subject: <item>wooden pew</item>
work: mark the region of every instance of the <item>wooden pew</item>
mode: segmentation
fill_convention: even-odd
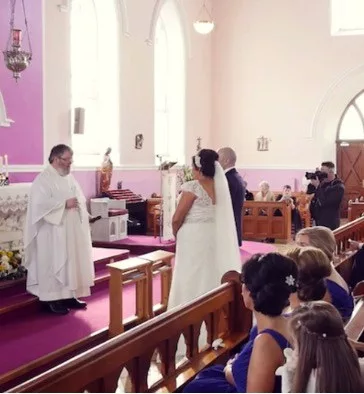
[[[304,192],[302,191],[298,191],[300,192],[292,192],[292,197],[295,197],[296,201],[296,206],[299,212],[302,219],[303,228],[304,227],[308,227],[312,226],[312,220],[309,208],[313,195],[308,195]],[[276,200],[281,193],[282,195],[282,191],[272,191],[275,197]],[[253,195],[255,196],[258,191],[252,191]]]
[[[361,217],[340,227],[333,232],[335,237],[337,248],[336,253],[338,257],[337,261],[334,262],[335,266],[338,271],[349,284],[350,277],[355,256],[356,252],[350,251],[349,246],[349,239],[360,241],[364,240],[364,217]]]
[[[153,276],[160,274],[161,276],[161,300],[160,304],[154,305],[153,308],[153,312],[154,314],[167,309],[169,294],[171,286],[172,278],[172,261],[175,255],[175,254],[167,251],[159,250],[140,256],[140,258],[149,261],[152,265],[152,272]],[[153,297],[152,292],[151,291],[149,297],[152,301]],[[150,291],[153,289],[150,287]]]
[[[136,285],[136,315],[130,319],[141,322],[147,320],[155,316],[158,312],[162,312],[166,310],[167,306],[172,277],[172,261],[174,254],[170,252],[160,250],[151,253],[119,262],[108,264],[110,272],[110,280],[109,291],[110,297],[109,302],[110,312],[109,333],[110,337],[116,336],[124,331],[124,325],[122,309],[122,287],[132,283]],[[161,274],[161,291],[162,299],[160,304],[153,306],[153,276],[157,274]]]
[[[284,202],[268,202],[246,201],[243,208],[243,239],[258,239],[273,238],[287,241],[291,240],[291,207]],[[275,216],[276,211],[280,211],[283,216]]]
[[[348,204],[348,220],[349,222],[361,217],[363,215],[364,211],[364,202],[353,202]]]
[[[104,343],[12,389],[8,392],[85,392],[115,392],[121,372],[125,366],[127,372],[130,392],[171,392],[180,389],[200,371],[216,362],[225,362],[235,348],[248,338],[252,322],[251,312],[244,307],[241,294],[241,286],[238,272],[229,272],[224,277],[220,287],[193,301],[163,314],[111,339]],[[175,364],[175,355],[178,341],[182,334],[186,338],[188,361]],[[162,377],[152,384],[148,384],[148,374],[157,350],[160,357],[159,371]],[[206,324],[208,335],[208,345],[201,350],[198,349],[199,331],[202,323]],[[214,350],[211,345],[218,338],[222,338],[224,346]]]

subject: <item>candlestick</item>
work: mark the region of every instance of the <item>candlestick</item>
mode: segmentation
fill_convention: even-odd
[[[8,177],[9,173],[8,175],[8,155],[4,155],[5,172],[5,176]]]

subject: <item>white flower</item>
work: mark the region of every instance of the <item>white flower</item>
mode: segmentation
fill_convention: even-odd
[[[5,271],[9,271],[13,268],[12,267],[8,262],[2,261],[1,265]]]
[[[286,277],[285,283],[289,286],[294,286],[295,284],[295,280],[292,275],[290,275]]]
[[[194,162],[195,160],[195,165],[199,168],[201,168],[201,159],[199,155],[195,155],[195,159]]]
[[[9,257],[7,255],[3,255],[1,259],[1,262],[4,263],[8,263],[9,261]]]

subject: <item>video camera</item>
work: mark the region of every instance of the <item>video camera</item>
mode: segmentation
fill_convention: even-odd
[[[306,179],[309,180],[318,180],[321,182],[328,177],[328,174],[324,172],[318,170],[314,172],[306,172],[305,175]]]

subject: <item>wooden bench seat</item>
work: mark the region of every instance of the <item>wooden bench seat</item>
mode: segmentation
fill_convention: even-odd
[[[238,345],[248,338],[252,322],[251,312],[244,307],[241,294],[241,286],[238,272],[230,272],[223,277],[223,283],[220,287],[189,303],[167,312],[107,341],[102,344],[12,389],[8,392],[85,392],[115,392],[121,372],[125,366],[129,377],[129,388],[131,392],[172,392],[179,389],[188,382],[201,370],[217,361],[224,361]],[[163,377],[153,384],[148,386],[148,375],[156,349],[160,357],[160,371]],[[175,355],[178,341],[181,335],[185,335],[188,360],[180,365],[175,363]],[[198,348],[199,331],[202,323],[206,323],[208,344],[201,352]],[[218,337],[224,340],[224,347],[215,350],[210,346]]]

